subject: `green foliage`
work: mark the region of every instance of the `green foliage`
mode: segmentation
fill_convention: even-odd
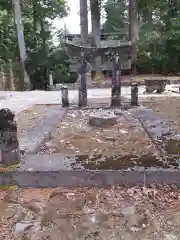
[[[103,27],[105,32],[116,32],[120,29],[125,28],[127,21],[128,18],[126,10],[127,10],[126,1],[124,0],[117,0],[115,1],[111,0],[107,0],[104,5],[104,9],[106,14],[106,22],[105,22]]]
[[[26,68],[31,80],[33,84],[33,88],[35,89],[39,89],[46,88],[49,83],[48,80],[48,74],[51,72],[53,76],[54,83],[71,83],[76,81],[77,77],[77,75],[70,75],[69,70],[69,58],[62,43],[58,46],[59,47],[49,49],[49,52],[47,58],[44,58],[44,54],[43,50],[41,50],[37,52],[29,52],[28,57],[26,63]]]
[[[52,33],[52,21],[57,18],[61,18],[65,17],[68,13],[68,8],[66,0],[22,0],[21,2],[20,0],[23,19],[24,29],[24,33],[27,53],[27,57],[26,66],[31,80],[33,84],[34,88],[42,88],[46,84],[47,84],[50,65],[55,60],[52,60],[53,56],[51,56],[52,42],[53,37],[51,31]],[[10,61],[15,62],[19,61],[19,50],[17,40],[16,28],[15,26],[12,5],[12,0],[1,0],[0,3],[0,63],[6,63]],[[57,60],[57,56],[56,55],[56,62],[64,63],[61,58]]]
[[[138,50],[137,68],[140,73],[160,73],[164,74],[173,73],[179,73],[180,57],[180,19],[179,15],[180,11],[180,1],[174,0],[169,1],[165,0],[138,0],[140,25],[139,36],[140,36]],[[124,26],[128,19],[127,14],[127,1],[123,0],[117,0],[115,1],[107,0],[105,4],[106,18],[105,27],[107,32],[111,32],[113,28],[120,29]],[[126,3],[125,5],[122,4]]]

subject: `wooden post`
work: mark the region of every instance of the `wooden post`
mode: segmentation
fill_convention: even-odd
[[[87,62],[84,56],[84,52],[82,50],[81,52],[81,65],[79,71],[80,76],[79,91],[79,107],[83,107],[87,106]]]
[[[138,84],[136,83],[132,83],[131,86],[131,106],[138,106]]]
[[[120,61],[119,54],[116,54],[113,60],[113,65],[112,78],[112,82],[111,99],[111,107],[119,107],[121,104],[121,65]]]
[[[17,134],[17,125],[15,121],[14,120],[14,114],[8,109],[1,109],[0,112],[0,140],[1,138],[0,145],[0,162],[5,165],[14,165],[19,163],[20,161],[20,155],[19,144]]]

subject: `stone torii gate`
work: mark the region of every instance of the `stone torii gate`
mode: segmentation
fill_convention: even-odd
[[[111,107],[117,107],[121,105],[121,63],[120,59],[122,55],[126,55],[131,58],[131,52],[132,46],[131,42],[121,43],[120,45],[114,46],[100,47],[100,48],[88,46],[82,46],[76,45],[70,42],[66,42],[65,45],[67,49],[68,54],[72,57],[75,57],[79,59],[79,63],[78,72],[80,76],[79,93],[79,107],[82,107],[87,106],[87,63],[92,61],[92,59],[97,58],[95,57],[100,56],[103,58],[107,58],[112,61],[112,78],[111,103]]]

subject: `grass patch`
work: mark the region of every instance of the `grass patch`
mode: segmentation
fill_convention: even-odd
[[[0,173],[11,172],[17,169],[18,165],[19,164],[12,165],[8,165],[0,164]]]
[[[17,186],[5,185],[0,185],[0,191],[3,190],[3,191],[8,190],[17,190]]]

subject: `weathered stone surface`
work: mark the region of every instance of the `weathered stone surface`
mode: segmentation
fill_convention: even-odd
[[[103,111],[102,112],[98,112],[90,115],[89,118],[89,123],[91,126],[102,127],[106,127],[114,125],[117,123],[117,116],[114,114]]]
[[[20,152],[18,147],[17,149],[10,151],[9,150],[5,151],[0,151],[0,162],[4,165],[15,165],[19,163],[20,161]]]
[[[87,63],[86,59],[82,56],[81,63],[81,65],[79,69],[80,78],[79,85],[79,107],[82,107],[87,106],[87,80],[86,82],[87,78]],[[81,52],[82,55],[85,55],[83,54],[85,53]]]
[[[116,185],[137,186],[135,185],[145,186],[153,183],[158,184],[169,185],[173,184],[180,188],[180,171],[171,169],[167,169],[154,171],[155,170],[139,171],[116,171],[112,170],[94,171],[70,170],[59,170],[53,171],[53,168],[45,166],[43,170],[43,163],[42,168],[35,171],[31,171],[30,169],[25,169],[14,172],[4,173],[0,174],[0,185],[16,185],[20,187],[56,187],[64,185],[65,186],[105,186]]]
[[[138,117],[138,118],[141,122],[143,126],[146,130],[151,138],[156,142],[158,143],[160,142],[163,144],[166,140],[171,138],[173,139],[176,134],[172,129],[171,124],[165,119],[158,115],[153,112],[152,110],[142,106],[139,107],[134,110],[133,108],[131,111],[130,111],[133,117],[139,116]]]
[[[152,93],[153,91],[157,90],[157,93],[161,93],[165,91],[165,87],[166,87],[167,80],[159,79],[160,80],[156,79],[155,80],[149,79],[145,79],[146,92],[148,93]]]
[[[127,184],[129,186],[133,186],[134,184],[135,181],[137,185],[142,186],[145,184],[145,172],[143,171],[125,171],[125,184]]]
[[[136,211],[136,207],[133,205],[128,205],[130,206],[126,206],[122,209],[122,213],[125,217],[126,216],[134,215]]]
[[[113,59],[112,78],[111,96],[111,107],[116,107],[121,105],[121,66],[120,57],[118,53],[117,52]]]
[[[115,115],[122,115],[123,113],[121,109],[115,109],[114,112]]]
[[[0,112],[0,162],[6,165],[16,164],[20,162],[20,157],[19,144],[17,134],[17,125],[15,121],[14,120],[14,114],[9,110],[11,109],[1,109]]]
[[[68,107],[69,105],[68,89],[68,87],[66,86],[62,86],[61,89],[62,103],[62,107]]]
[[[63,108],[59,105],[49,109],[45,115],[46,116],[43,116],[37,124],[31,128],[29,130],[25,136],[21,137],[20,137],[19,141],[20,145],[20,149],[22,152],[29,153],[33,153],[37,151],[38,151],[39,146],[47,139],[50,137],[50,134],[53,129],[56,128],[59,123],[67,113],[67,109],[65,108]]]
[[[180,152],[180,134],[173,130],[172,123],[168,122],[167,120],[156,114],[154,114],[152,110],[141,106],[134,111],[132,108],[131,112],[132,116],[137,116],[138,114],[138,119],[139,119],[142,125],[156,145],[162,149],[164,149],[172,158],[177,157],[179,156]]]
[[[162,171],[161,173],[161,177],[162,183],[160,184],[165,185],[172,184],[177,186],[179,189],[180,185],[180,171],[170,170],[172,171],[168,170],[166,171]]]
[[[19,165],[19,171],[50,171],[69,170],[73,170],[73,168],[71,165],[74,163],[76,163],[76,155],[72,154],[72,155],[69,154],[68,156],[60,153],[54,153],[50,155],[51,156],[47,155],[29,154],[25,156],[23,160]]]
[[[161,171],[157,170],[148,170],[144,173],[147,173],[145,174],[145,178],[144,180],[145,184],[150,185],[155,183],[156,184],[162,184],[162,172],[164,171],[159,170]],[[165,172],[168,172],[168,170],[165,170]],[[166,181],[170,181],[170,177],[169,179]],[[172,175],[172,170],[171,173]],[[169,170],[170,172],[170,169]]]
[[[138,106],[138,84],[136,83],[132,83],[131,86],[131,106]]]
[[[180,137],[178,136],[174,136],[173,138],[167,139],[165,146],[166,150],[168,154],[179,154],[180,152]]]

